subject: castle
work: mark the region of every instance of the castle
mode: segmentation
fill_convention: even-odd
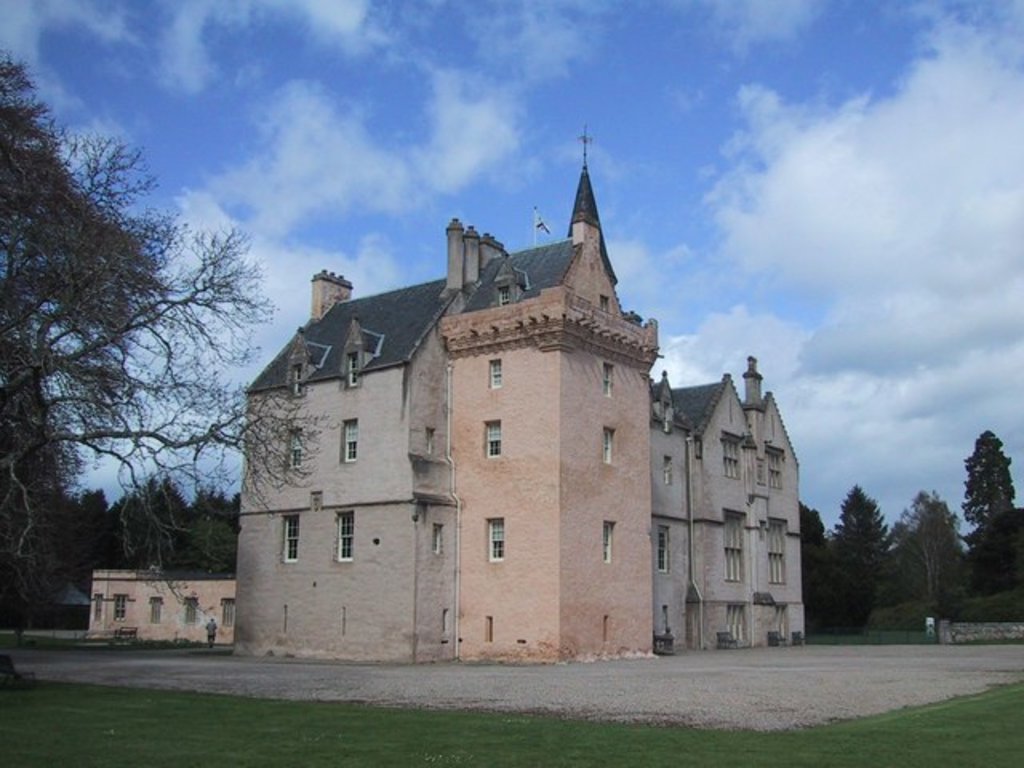
[[[446,230],[447,277],[365,298],[352,298],[352,283],[328,271],[313,276],[311,318],[250,386],[250,407],[291,408],[297,426],[280,433],[270,448],[282,468],[281,482],[259,484],[262,463],[249,461],[243,491],[237,574],[236,651],[381,661],[495,660],[554,661],[798,642],[803,633],[797,461],[774,398],[763,389],[755,358],[749,358],[741,396],[729,375],[707,385],[673,388],[666,377],[649,378],[659,347],[657,323],[621,309],[587,165],[583,164],[567,238],[509,254],[498,240],[452,219]]]

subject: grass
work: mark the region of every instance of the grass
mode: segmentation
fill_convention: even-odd
[[[62,765],[92,767],[134,765],[181,768],[219,764],[238,766],[640,766],[716,765],[724,762],[761,766],[925,766],[965,764],[1018,766],[1024,747],[1020,713],[1024,707],[1024,684],[996,688],[983,694],[809,730],[775,733],[707,731],[682,728],[591,723],[535,716],[385,709],[347,704],[255,700],[223,696],[44,683],[31,690],[0,690],[0,739],[4,765],[13,768]]]

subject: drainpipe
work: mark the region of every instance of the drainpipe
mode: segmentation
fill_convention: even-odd
[[[452,623],[454,650],[454,658],[458,661],[461,657],[460,626],[461,600],[460,596],[461,558],[461,529],[462,503],[456,491],[456,467],[451,449],[452,439],[453,384],[452,377],[453,366],[449,360],[446,367],[446,461],[449,467],[450,475],[450,493],[455,502],[456,509],[454,581],[454,599]]]
[[[696,573],[694,560],[695,550],[695,528],[693,502],[693,438],[690,434],[685,440],[686,480],[685,488],[689,531],[688,540],[688,578],[698,597],[697,636],[697,648],[703,649],[704,645],[703,637],[704,633],[703,598],[695,577]]]

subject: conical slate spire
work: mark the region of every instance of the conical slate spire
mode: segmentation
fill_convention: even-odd
[[[600,252],[603,264],[614,286],[618,281],[608,256],[595,198],[591,184],[587,165],[584,161],[578,186],[568,234],[571,239],[572,235],[573,225],[579,222],[585,223],[596,228],[600,238]]]

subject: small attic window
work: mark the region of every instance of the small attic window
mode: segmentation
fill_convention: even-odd
[[[354,351],[347,354],[346,359],[346,382],[348,387],[356,387],[359,385],[360,371],[359,351]]]
[[[507,285],[497,286],[497,302],[498,306],[504,306],[510,304],[512,299],[512,295],[511,286]]]
[[[303,376],[303,365],[300,363],[296,363],[291,366],[290,375],[289,377],[290,389],[293,396],[301,396],[303,393],[303,384],[302,380]]]

